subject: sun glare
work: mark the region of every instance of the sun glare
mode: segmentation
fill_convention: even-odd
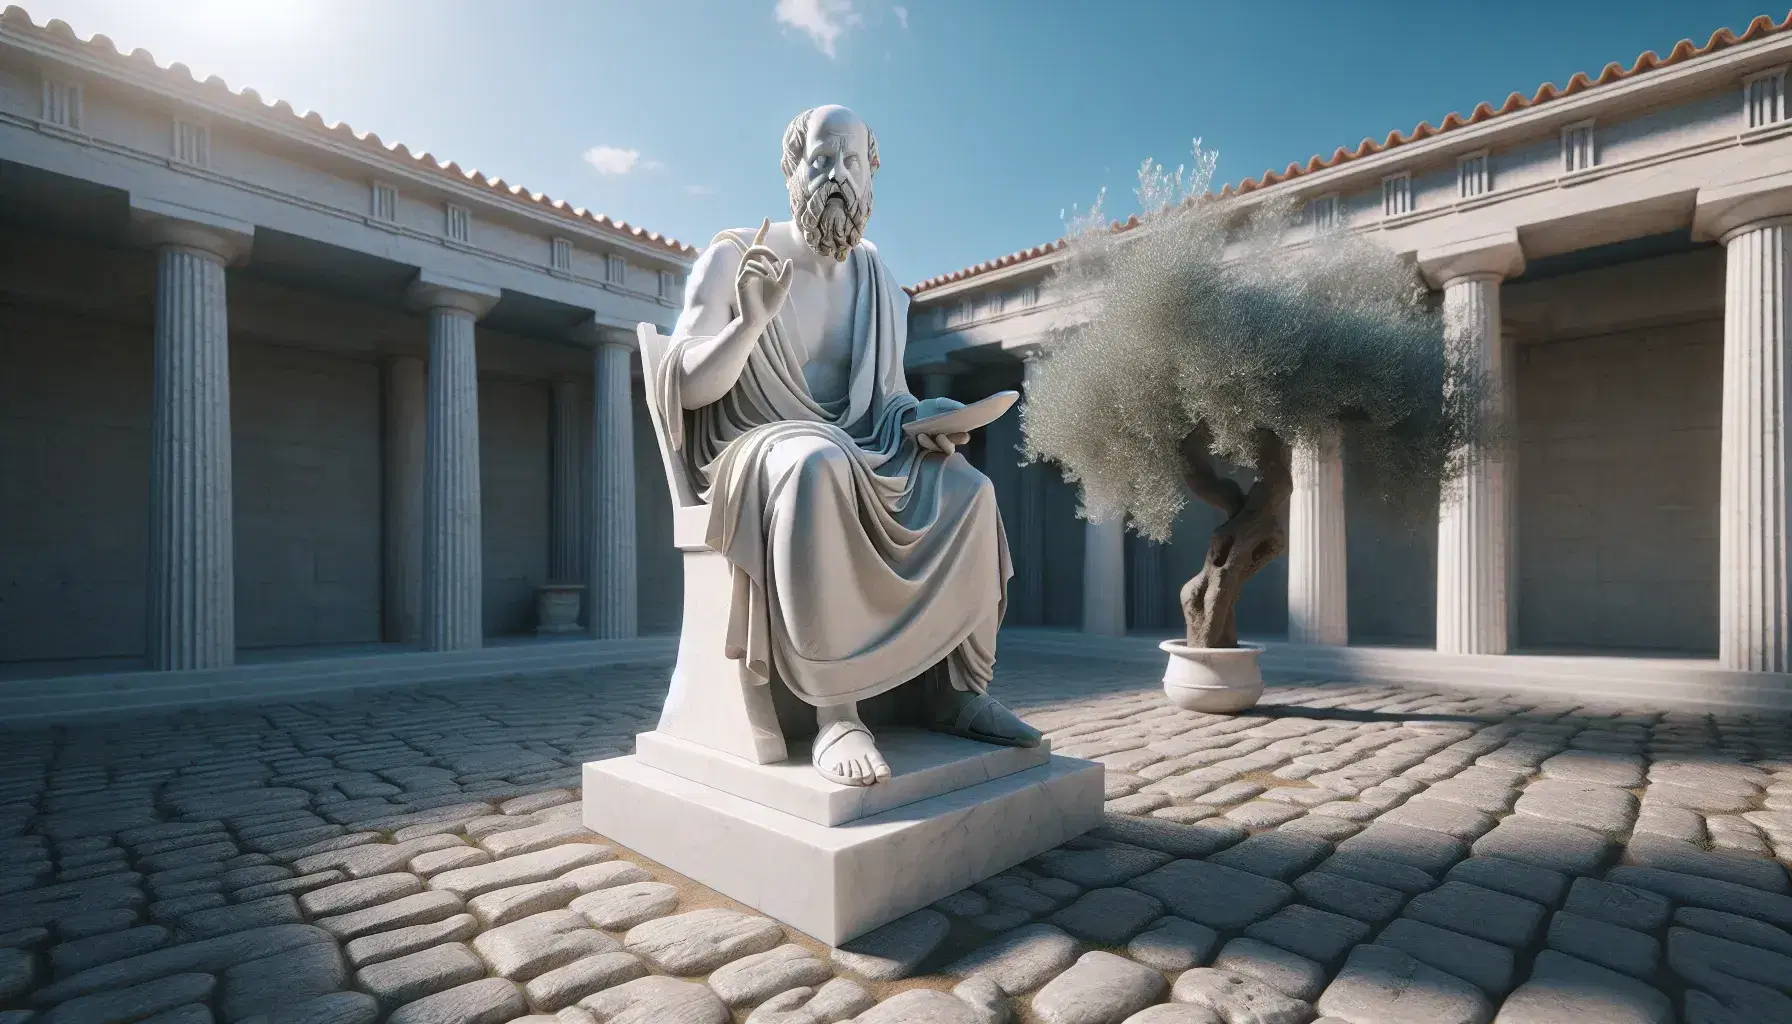
[[[306,32],[316,19],[320,5],[316,0],[181,0],[169,5],[167,12],[181,22],[195,41],[210,44],[265,44],[287,41]]]

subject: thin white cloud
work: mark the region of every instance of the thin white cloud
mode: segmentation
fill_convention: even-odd
[[[821,52],[832,60],[836,55],[836,43],[847,31],[861,24],[863,19],[852,9],[852,0],[777,0],[775,11],[777,22],[806,32]]]
[[[898,5],[893,7],[893,11],[903,30],[907,30],[909,26],[909,9],[904,6]]]
[[[683,190],[688,194],[695,196],[709,196],[714,195],[716,191],[714,187],[707,185],[698,184],[694,185],[686,185]]]
[[[596,146],[588,149],[582,154],[583,159],[601,174],[610,175],[626,175],[638,169],[646,171],[659,170],[664,166],[657,160],[643,159],[637,149],[608,146]]]

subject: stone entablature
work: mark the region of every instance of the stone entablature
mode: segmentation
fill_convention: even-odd
[[[333,245],[583,308],[595,308],[599,325],[629,330],[640,320],[669,324],[696,249],[433,160],[340,127],[326,128],[315,114],[299,116],[283,103],[267,107],[251,90],[233,94],[217,80],[194,84],[179,65],[163,69],[142,51],[121,59],[103,42],[82,42],[58,22],[40,29],[15,8],[0,23],[0,148],[8,159],[155,201],[187,206]]]

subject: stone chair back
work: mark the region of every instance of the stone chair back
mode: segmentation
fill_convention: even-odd
[[[672,503],[675,509],[704,506],[684,459],[670,446],[670,436],[664,419],[665,415],[677,415],[679,410],[661,411],[653,383],[657,379],[659,368],[665,357],[670,338],[659,333],[655,324],[638,323],[637,338],[642,361],[646,401],[666,477]]]

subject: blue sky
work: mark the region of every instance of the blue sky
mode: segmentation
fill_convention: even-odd
[[[782,128],[799,109],[831,101],[854,106],[877,130],[883,159],[870,231],[900,280],[909,283],[1058,237],[1062,211],[1110,188],[1110,210],[1125,215],[1138,163],[1151,156],[1173,166],[1187,157],[1193,136],[1219,152],[1219,181],[1233,181],[1476,105],[1619,61],[1749,23],[1763,0],[1361,0],[1271,3],[1193,0],[314,0],[28,0],[34,21],[63,18],[84,37],[97,33],[261,93],[560,198],[701,245],[720,229],[788,215],[777,157]]]

